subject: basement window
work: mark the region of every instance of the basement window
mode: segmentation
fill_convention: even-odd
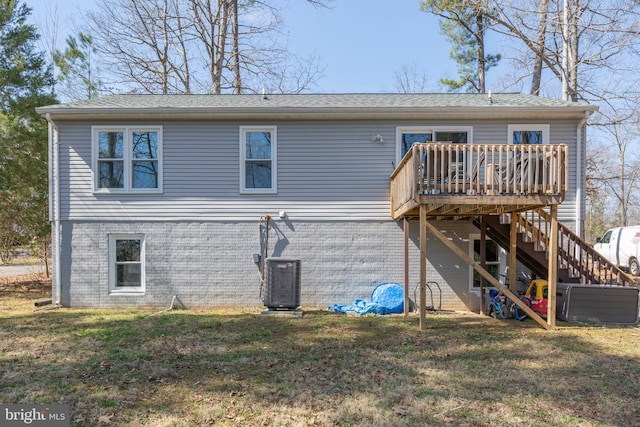
[[[109,235],[109,294],[143,295],[145,291],[145,243],[144,236],[140,235]]]

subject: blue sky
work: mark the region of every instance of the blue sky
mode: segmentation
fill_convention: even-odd
[[[439,33],[438,21],[435,17],[420,11],[417,0],[374,1],[368,0],[336,0],[334,9],[316,10],[304,2],[297,0],[285,16],[286,22],[290,30],[290,45],[298,52],[317,52],[326,62],[325,78],[319,84],[320,92],[371,92],[392,91],[394,72],[404,64],[416,64],[417,68],[426,70],[430,85],[436,89],[437,82],[447,70],[455,73],[455,66],[449,59],[449,45]]]
[[[448,74],[455,75],[456,67],[449,58],[449,44],[439,33],[438,21],[435,17],[420,11],[418,0],[335,0],[332,9],[317,9],[302,0],[289,0],[289,6],[281,11],[284,21],[290,49],[300,55],[315,54],[320,57],[324,68],[324,75],[318,82],[315,92],[327,93],[370,92],[394,92],[394,72],[400,69],[403,64],[415,64],[417,69],[427,71],[429,91],[442,91],[438,86],[439,79]],[[78,10],[91,10],[94,5],[93,0],[78,2],[67,0],[23,0],[32,10],[32,21],[40,27],[47,23],[47,17],[57,4],[59,27],[58,43],[62,44],[66,35],[74,33],[74,21],[79,23]]]

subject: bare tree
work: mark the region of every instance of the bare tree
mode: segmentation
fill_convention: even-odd
[[[99,0],[100,10],[90,16],[90,21],[105,57],[109,58],[113,69],[130,90],[151,93],[232,93],[255,92],[267,88],[273,91],[299,92],[310,89],[321,73],[317,57],[300,58],[290,53],[279,32],[282,22],[278,6],[267,1],[253,0],[243,2],[236,0]],[[324,7],[330,4],[327,0],[308,0],[314,7]]]
[[[97,4],[99,8],[98,12],[90,13],[89,17],[100,52],[105,61],[109,62],[112,73],[119,77],[119,82],[129,85],[133,90],[151,93],[190,93],[190,82],[189,75],[185,73],[187,53],[185,48],[186,30],[182,20],[171,19],[181,15],[180,0],[99,0]]]
[[[394,82],[393,86],[397,93],[422,93],[427,90],[428,78],[426,71],[419,69],[416,63],[411,63],[409,64],[403,64],[400,68],[394,72]]]
[[[38,22],[40,37],[37,42],[44,53],[45,51],[49,61],[53,65],[55,57],[55,53],[57,49],[59,26],[58,8],[56,4],[47,4],[45,16],[48,18],[42,22]],[[55,82],[51,87],[51,94],[54,98],[56,95]],[[54,82],[56,77],[54,68],[53,72]]]
[[[232,0],[231,15],[232,38],[231,63],[234,77],[233,84],[234,93],[239,94],[242,92],[242,78],[240,68],[240,59],[239,36],[239,13],[238,0]]]
[[[562,89],[563,98],[569,100],[596,100],[610,102],[623,96],[622,90],[636,85],[638,81],[635,64],[638,58],[640,19],[640,3],[633,0],[545,0],[535,4],[526,0],[513,0],[500,3],[500,7],[487,8],[487,13],[495,24],[492,29],[515,40],[535,57],[533,63],[531,93],[539,93],[541,77],[545,68],[556,78]],[[497,0],[491,0],[497,5]]]
[[[212,86],[211,93],[220,94],[222,88],[221,84],[225,55],[225,49],[227,41],[227,31],[229,23],[229,1],[225,0],[217,0],[215,4],[210,0],[190,0],[189,6],[193,15],[194,28],[198,38],[207,54],[206,58],[209,65],[210,80]]]
[[[538,26],[535,43],[535,54],[536,52],[532,74],[532,80],[530,93],[534,95],[539,95],[542,76],[543,62],[542,58],[546,51],[546,42],[549,0],[540,0],[538,20]]]
[[[640,146],[640,135],[637,130],[638,122],[635,118],[625,118],[619,121],[605,124],[601,127],[605,136],[605,143],[598,146],[598,150],[592,153],[593,162],[596,166],[592,171],[591,180],[605,190],[600,196],[607,195],[613,200],[614,207],[617,212],[619,225],[625,226],[629,225],[633,207],[637,204],[637,197],[640,181],[640,157],[638,153]]]
[[[606,213],[610,211],[611,199],[607,188],[604,184],[604,181],[599,177],[602,165],[598,157],[592,155],[587,157],[586,162],[586,202],[587,206],[584,230],[584,239],[589,242],[594,242],[596,238],[602,236],[607,229],[611,228],[614,224],[611,220],[613,216]]]

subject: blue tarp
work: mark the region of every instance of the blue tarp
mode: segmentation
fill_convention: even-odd
[[[366,314],[378,314],[383,315],[397,313],[402,313],[404,309],[404,291],[402,286],[396,283],[385,283],[378,286],[373,290],[370,301],[358,299],[351,305],[342,305],[338,304],[328,307],[328,310],[339,313],[363,315]]]

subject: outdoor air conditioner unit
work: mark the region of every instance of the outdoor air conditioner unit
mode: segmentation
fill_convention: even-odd
[[[263,304],[271,310],[284,310],[282,309],[295,310],[300,306],[300,290],[301,268],[301,260],[292,258],[271,257],[266,259],[265,270],[265,291],[263,297]]]

